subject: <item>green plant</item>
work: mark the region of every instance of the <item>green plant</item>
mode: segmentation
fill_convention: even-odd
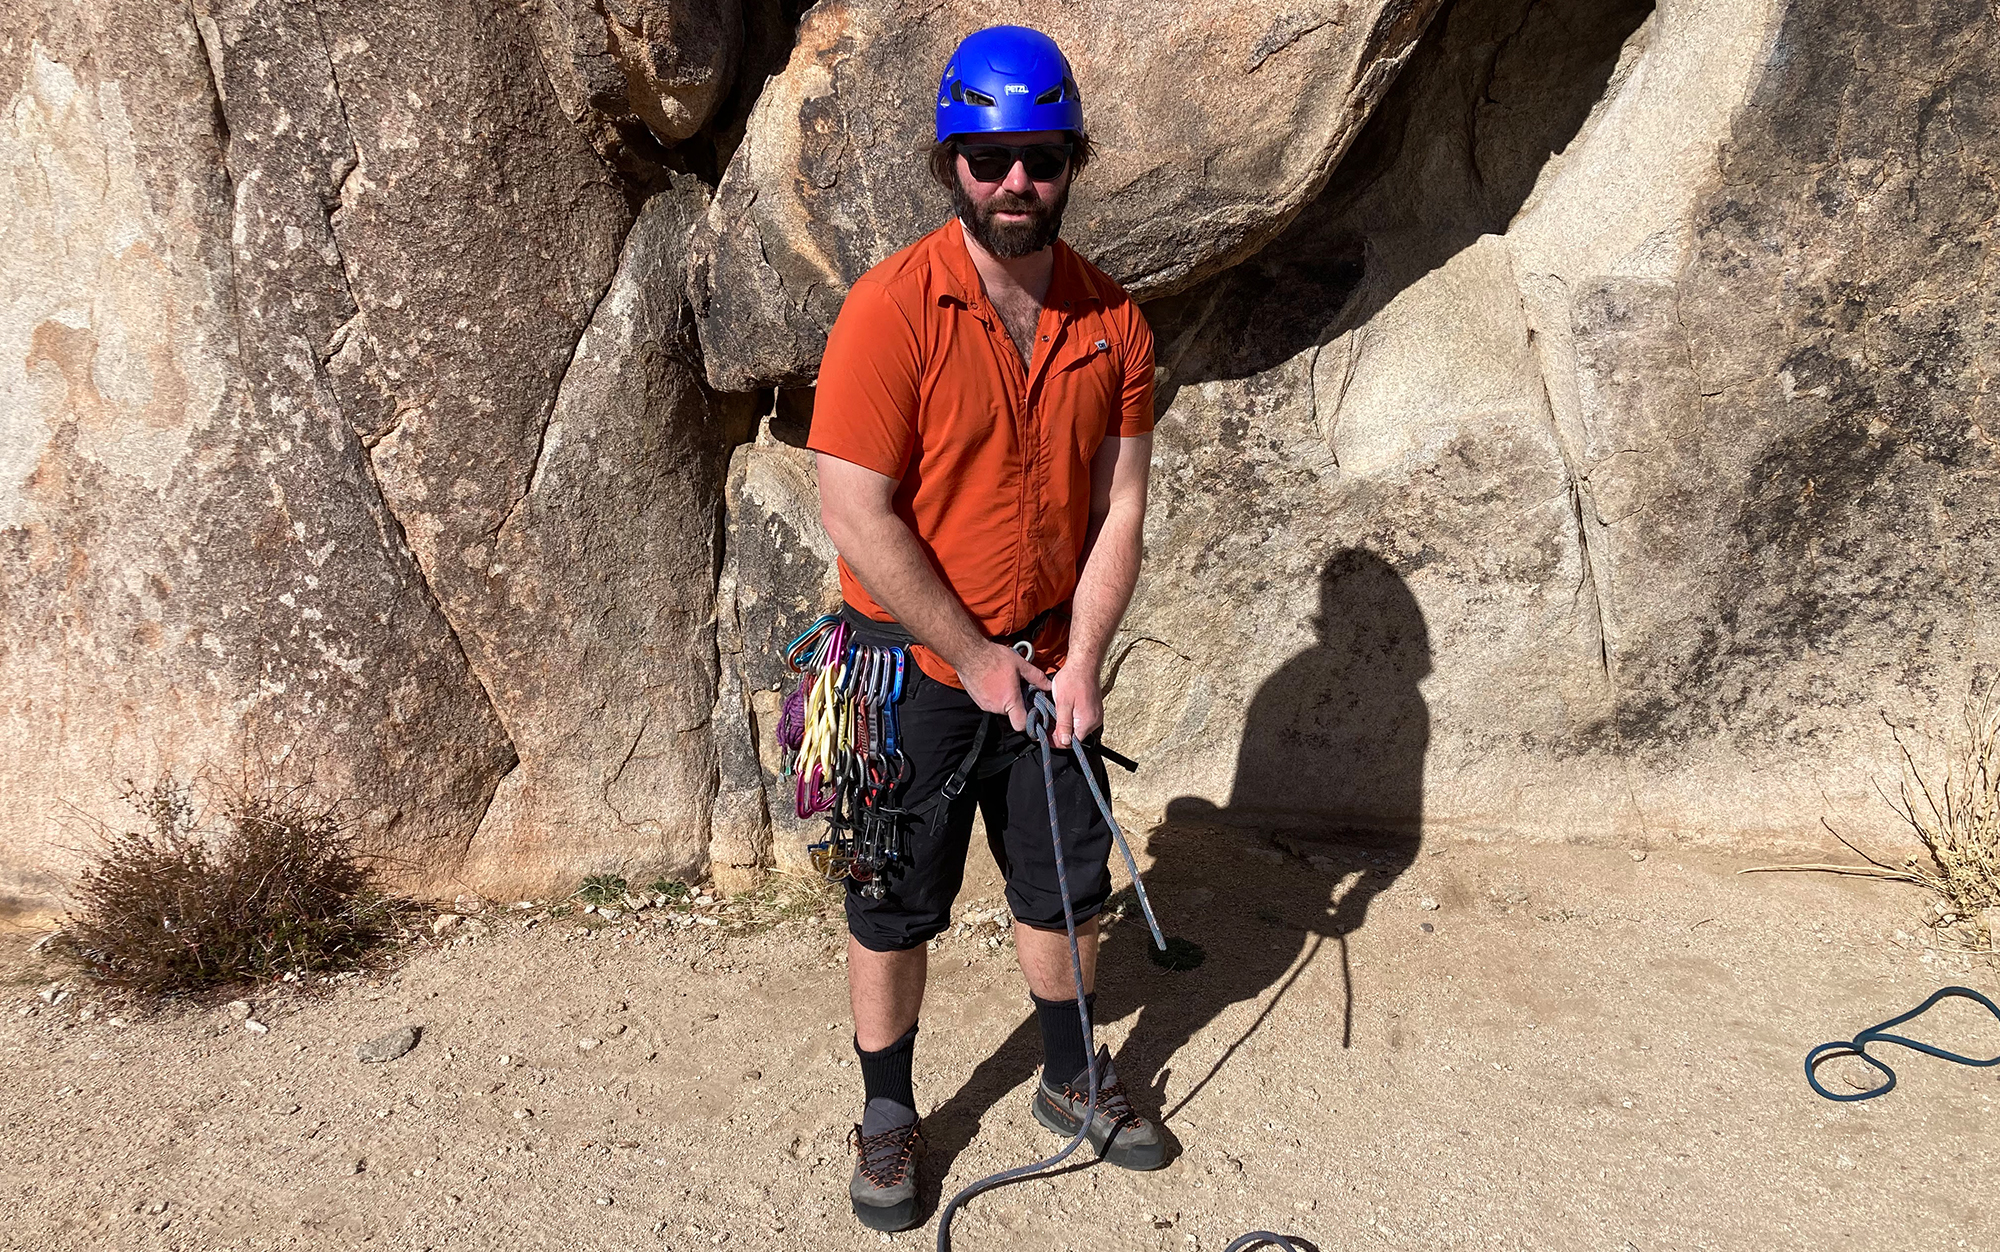
[[[622,906],[622,899],[629,888],[625,877],[609,874],[598,874],[585,877],[574,897],[589,906],[600,907]]]
[[[396,906],[373,888],[371,876],[334,807],[304,787],[225,795],[218,825],[203,826],[195,791],[170,775],[143,790],[128,781],[124,797],[144,819],[139,829],[116,832],[101,827],[102,855],[78,877],[73,908],[53,952],[101,981],[154,997],[188,996],[234,984],[353,967],[389,937]]]
[[[668,904],[678,903],[692,897],[693,891],[689,885],[681,881],[658,878],[645,887],[645,893],[654,898],[665,897]]]

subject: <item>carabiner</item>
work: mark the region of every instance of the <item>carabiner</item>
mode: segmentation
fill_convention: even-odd
[[[827,631],[838,619],[829,613],[818,618],[795,638],[785,649],[785,659],[789,668],[796,672],[801,672],[805,669],[807,656],[817,648],[822,632]]]

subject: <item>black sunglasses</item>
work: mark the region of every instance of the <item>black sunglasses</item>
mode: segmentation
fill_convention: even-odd
[[[1034,181],[1052,181],[1068,167],[1074,152],[1074,144],[1065,142],[1024,146],[992,144],[957,145],[957,153],[964,157],[971,178],[983,183],[996,183],[1004,180],[1018,161]]]

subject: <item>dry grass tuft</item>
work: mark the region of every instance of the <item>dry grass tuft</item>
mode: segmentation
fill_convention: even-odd
[[[1959,917],[1977,916],[1982,909],[2000,907],[2000,678],[1993,680],[1982,695],[1968,700],[1960,733],[1951,738],[1890,725],[1891,734],[1900,751],[1904,771],[1895,796],[1882,797],[1923,843],[1929,864],[1912,855],[1898,867],[1867,854],[1822,819],[1840,841],[1864,859],[1865,865],[1831,864],[1760,866],[1749,872],[1792,871],[1829,872],[1912,883],[1933,891]],[[1923,747],[1921,758],[1913,740]]]
[[[741,925],[747,930],[760,931],[785,923],[815,918],[840,918],[845,890],[843,883],[827,881],[823,876],[772,871],[765,874],[757,887],[728,899],[729,911],[741,914]]]
[[[236,984],[354,967],[391,934],[395,905],[373,889],[370,874],[334,807],[303,788],[232,794],[222,800],[220,824],[204,826],[193,789],[170,776],[145,790],[128,783],[125,797],[144,819],[138,830],[102,831],[101,857],[78,879],[76,902],[53,952],[98,980],[153,998],[192,996]]]
[[[1892,726],[1905,766],[1897,799],[1890,803],[1924,843],[1935,870],[1920,869],[1912,856],[1904,868],[1962,914],[2000,905],[2000,679],[1994,680],[1982,697],[1967,703],[1961,739],[1956,745],[1932,741],[1946,762],[1941,773],[1928,782],[1903,734]]]

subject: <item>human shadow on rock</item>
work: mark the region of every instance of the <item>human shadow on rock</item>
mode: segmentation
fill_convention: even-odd
[[[1432,668],[1428,632],[1421,610],[1399,573],[1372,551],[1346,548],[1322,569],[1316,640],[1263,682],[1250,705],[1228,805],[1191,797],[1175,800],[1146,842],[1153,861],[1145,880],[1165,934],[1202,945],[1207,959],[1190,972],[1165,971],[1148,957],[1151,940],[1128,887],[1112,904],[1124,916],[1107,924],[1099,961],[1099,1024],[1135,1018],[1115,1060],[1119,1074],[1139,1106],[1171,1116],[1189,1103],[1258,1034],[1280,1003],[1308,978],[1334,992],[1338,1020],[1315,1026],[1314,1047],[1350,1047],[1357,988],[1344,937],[1366,923],[1371,902],[1414,862],[1421,838],[1423,766],[1429,738],[1429,712],[1417,685]],[[932,1189],[997,1102],[1034,1074],[1041,1055],[1038,1027],[1030,1015],[925,1122]],[[1223,1049],[1189,1048],[1195,1037],[1237,1005],[1262,1002],[1241,1026],[1232,1021]],[[1201,1071],[1168,1105],[1164,1102],[1175,1067]]]

